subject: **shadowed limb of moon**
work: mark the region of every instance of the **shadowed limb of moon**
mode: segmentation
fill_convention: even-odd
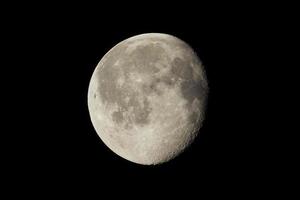
[[[205,72],[200,60],[190,46],[181,40],[171,35],[156,33],[148,33],[135,36],[122,41],[105,54],[97,66],[91,78],[88,93],[88,105],[91,121],[100,138],[113,152],[126,159],[136,163],[148,165],[166,162],[180,154],[194,139],[198,133],[205,116],[205,109],[208,92],[208,86]]]

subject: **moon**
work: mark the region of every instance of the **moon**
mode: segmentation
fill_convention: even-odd
[[[128,38],[119,43],[106,53],[95,69],[90,80],[88,92],[88,107],[91,121],[97,133],[106,146],[118,155],[132,162],[145,165],[152,165],[164,163],[176,157],[188,147],[199,133],[205,117],[206,104],[209,90],[205,71],[201,61],[189,45],[175,36],[159,33],[147,33]]]

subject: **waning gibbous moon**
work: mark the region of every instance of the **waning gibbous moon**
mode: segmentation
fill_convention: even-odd
[[[141,164],[148,165],[160,164],[169,161],[181,153],[184,149],[188,147],[200,131],[205,115],[205,110],[208,93],[208,84],[204,68],[199,58],[190,46],[176,37],[167,34],[155,33],[149,33],[131,37],[119,43],[106,53],[95,69],[91,78],[88,93],[88,107],[91,120],[94,127],[101,140],[116,154],[130,161]]]

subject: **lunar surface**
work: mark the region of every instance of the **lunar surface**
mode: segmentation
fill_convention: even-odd
[[[208,84],[203,65],[191,47],[186,43],[176,37],[170,35],[157,33],[136,35],[119,43],[106,53],[97,66],[91,78],[88,93],[88,105],[90,117],[93,125],[100,138],[113,152],[126,159],[133,162],[146,165],[152,165],[167,162],[181,153],[185,148],[189,146],[200,131],[205,115],[205,110],[208,93]]]

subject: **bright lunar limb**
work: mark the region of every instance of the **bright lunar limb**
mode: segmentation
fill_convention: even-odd
[[[167,34],[155,33],[136,35],[119,43],[106,53],[97,66],[91,78],[88,93],[88,109],[93,126],[101,139],[113,152],[126,159],[133,162],[146,165],[164,163],[179,155],[194,139],[199,132],[205,116],[205,110],[208,93],[208,83],[203,65],[191,47],[176,37]]]

